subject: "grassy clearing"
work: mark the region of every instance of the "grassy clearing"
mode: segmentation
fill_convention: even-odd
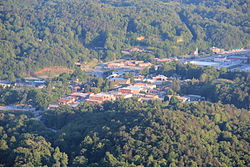
[[[58,66],[54,66],[50,67],[46,67],[36,72],[34,72],[34,74],[36,77],[43,78],[48,78],[57,76],[62,73],[71,73],[75,70],[71,69],[67,68],[68,67]]]

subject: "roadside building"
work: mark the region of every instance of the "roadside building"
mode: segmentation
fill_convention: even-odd
[[[59,105],[67,105],[72,103],[76,100],[73,98],[60,98],[58,101]]]
[[[139,36],[141,37],[137,37],[136,40],[140,41],[145,39],[145,37],[143,36]]]
[[[75,86],[71,86],[71,88],[73,91],[77,91],[81,90],[81,87],[77,85]]]
[[[74,92],[69,95],[71,96],[81,98],[88,98],[90,94],[88,93]]]
[[[59,103],[51,103],[53,104],[49,104],[48,109],[51,110],[49,109],[54,109],[59,107]]]
[[[136,83],[132,86],[145,89],[155,89],[156,87],[156,85],[155,84],[141,83]]]
[[[169,79],[165,76],[163,75],[159,75],[157,76],[152,78],[152,80],[157,81],[167,81]]]
[[[141,67],[150,67],[152,64],[148,62],[149,63],[139,63],[138,66]]]
[[[87,99],[87,102],[90,103],[96,103],[101,104],[106,101],[111,101],[116,99],[114,95],[106,93],[97,93],[99,94],[94,94],[90,95],[89,99]]]
[[[144,49],[134,48],[133,48],[128,51],[130,52],[140,52],[140,53],[144,52]]]
[[[46,85],[43,84],[38,86],[36,87],[40,89],[46,88]]]
[[[0,87],[5,88],[11,87],[11,83],[7,81],[0,81]]]
[[[155,61],[158,63],[162,63],[171,62],[172,60],[173,59],[165,58],[163,59],[155,58]]]
[[[186,95],[182,97],[188,98],[188,101],[204,101],[205,99],[206,98],[199,95]]]
[[[141,82],[145,80],[145,76],[141,75],[137,75],[139,76],[134,76],[134,81],[137,82]]]
[[[156,76],[151,79],[147,79],[146,81],[150,83],[156,84],[157,85],[161,85],[169,79],[165,76],[163,75],[159,75],[157,76]]]
[[[131,82],[129,77],[128,79],[122,78],[111,78],[110,81],[115,82],[117,84],[130,84]]]
[[[119,92],[123,93],[132,94],[138,94],[140,92],[145,90],[142,88],[130,86],[122,88],[121,89],[120,87]]]
[[[216,67],[220,65],[220,63],[213,62],[203,61],[194,61],[196,60],[193,61],[185,62],[185,64],[189,64],[188,63],[200,66],[212,66]]]
[[[117,91],[114,91],[110,93],[116,97],[116,99],[119,98],[124,98],[124,99],[128,98],[132,98],[133,96],[133,94],[123,93]]]
[[[224,54],[225,50],[223,49],[218,48],[214,47],[213,46],[210,50],[214,53],[219,54]]]
[[[155,89],[148,90],[147,94],[156,95],[161,96],[161,97],[165,96],[166,92],[166,90],[162,90],[159,88]]]

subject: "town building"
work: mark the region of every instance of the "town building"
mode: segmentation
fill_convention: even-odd
[[[155,58],[155,61],[158,63],[162,63],[171,62],[172,60],[173,59],[165,58],[163,59]]]
[[[141,37],[137,37],[136,40],[140,41],[145,39],[145,37],[143,36],[139,36]]]
[[[77,85],[78,86],[71,86],[71,88],[73,91],[77,91],[81,90],[81,87]]]
[[[0,87],[5,88],[11,87],[11,83],[7,81],[0,81]]]
[[[75,98],[60,98],[58,101],[59,105],[67,105],[73,103],[75,100]]]
[[[94,94],[90,95],[89,99],[87,99],[87,102],[90,103],[96,103],[101,104],[106,101],[111,101],[116,99],[114,95],[107,93],[97,93],[99,94]]]
[[[71,96],[81,98],[88,98],[90,94],[88,93],[74,92],[69,95]]]
[[[54,109],[59,107],[59,103],[51,103],[53,104],[49,104],[48,108],[49,110]]]
[[[124,98],[124,99],[128,98],[132,98],[133,96],[133,94],[123,93],[116,91],[111,91],[113,92],[109,92],[116,97],[116,99],[120,98]]]
[[[218,48],[214,47],[213,46],[210,50],[214,53],[219,54],[224,54],[225,50],[223,49]]]
[[[157,81],[167,81],[169,79],[165,76],[163,75],[159,75],[157,76],[152,78],[152,80]]]
[[[138,66],[141,67],[150,67],[152,64],[148,62],[146,63],[139,63]]]
[[[144,81],[145,77],[146,76],[140,75],[134,77],[134,81],[138,82],[143,81]]]
[[[147,95],[143,95],[139,100],[143,101],[154,100],[161,100],[158,95],[151,95],[145,94]]]
[[[129,77],[128,79],[122,78],[112,78],[109,80],[116,83],[117,84],[121,84],[119,85],[126,84],[130,84],[131,82]]]
[[[143,83],[136,83],[132,86],[139,88],[148,89],[155,89],[156,87],[157,86],[153,84]]]
[[[184,95],[186,96],[182,96],[188,99],[188,101],[204,101],[205,99],[206,98],[199,95]]]
[[[126,87],[124,87],[119,89],[119,92],[129,94],[137,94],[142,91],[144,91],[144,89],[142,88],[130,86]]]

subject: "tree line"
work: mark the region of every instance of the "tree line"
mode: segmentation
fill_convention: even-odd
[[[88,167],[107,166],[122,166],[135,167],[139,165],[143,165],[148,167],[169,166],[228,166],[249,166],[250,159],[249,158],[249,112],[244,109],[238,109],[231,105],[224,105],[220,103],[203,102],[188,104],[177,104],[175,108],[158,101],[144,102],[139,102],[135,99],[123,99],[113,102],[107,102],[101,105],[96,105],[84,103],[76,108],[65,106],[55,110],[45,112],[41,121],[34,119],[30,113],[4,112],[0,113],[0,140],[1,144],[0,151],[1,158],[0,163],[5,166],[41,166],[45,165],[50,166],[84,166]]]
[[[155,57],[175,57],[189,53],[197,47],[203,52],[209,52],[209,47],[215,46],[227,49],[234,48],[249,47],[249,30],[248,26],[249,22],[247,11],[247,1],[236,1],[228,0],[221,2],[204,0],[202,1],[191,1],[167,0],[137,0],[133,1],[129,0],[123,1],[118,0],[106,1],[89,0],[85,1],[77,0],[65,1],[53,0],[49,1],[45,0],[19,1],[8,0],[1,2],[0,23],[1,27],[0,46],[0,79],[6,79],[13,80],[13,78],[25,75],[32,75],[33,72],[47,66],[51,66],[60,65],[74,68],[75,62],[85,62],[95,58],[101,61],[107,61],[117,59],[121,57],[121,50],[125,48],[136,47],[148,49],[153,53],[148,55]],[[145,37],[144,40],[136,40],[141,36]]]

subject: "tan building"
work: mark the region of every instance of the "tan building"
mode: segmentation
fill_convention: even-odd
[[[110,93],[115,96],[117,98],[124,98],[124,99],[128,98],[132,98],[133,96],[133,94],[130,94],[118,92],[115,91],[115,92]]]
[[[11,84],[7,82],[0,82],[0,87],[7,88],[7,87],[11,87]]]
[[[149,63],[139,63],[138,66],[141,67],[149,67],[153,64]]]
[[[123,93],[132,94],[137,94],[141,91],[143,91],[143,89],[141,88],[129,86],[127,87],[121,88],[120,87],[119,92]]]
[[[140,41],[145,39],[145,37],[143,36],[139,36],[141,37],[137,37],[136,40]]]
[[[172,60],[173,59],[165,58],[163,59],[155,58],[156,62],[159,63],[171,62]]]
[[[155,89],[156,87],[157,86],[153,84],[143,83],[136,83],[132,86],[136,87],[148,89]]]
[[[101,104],[106,101],[111,101],[116,99],[114,95],[106,93],[97,93],[99,94],[94,94],[90,95],[89,99],[87,99],[87,102],[92,103],[96,103]]]
[[[71,98],[65,99],[67,98],[62,98],[58,100],[58,103],[61,105],[65,105],[73,103],[73,102],[76,100]]]
[[[121,78],[111,78],[110,81],[112,81],[116,83],[117,84],[130,84],[131,82],[129,77],[129,79]]]
[[[216,48],[217,47],[212,47],[211,50],[213,53],[220,54],[224,53],[226,51],[224,49]]]
[[[165,76],[163,75],[159,75],[157,76],[152,78],[152,80],[159,81],[167,81],[169,79]]]

